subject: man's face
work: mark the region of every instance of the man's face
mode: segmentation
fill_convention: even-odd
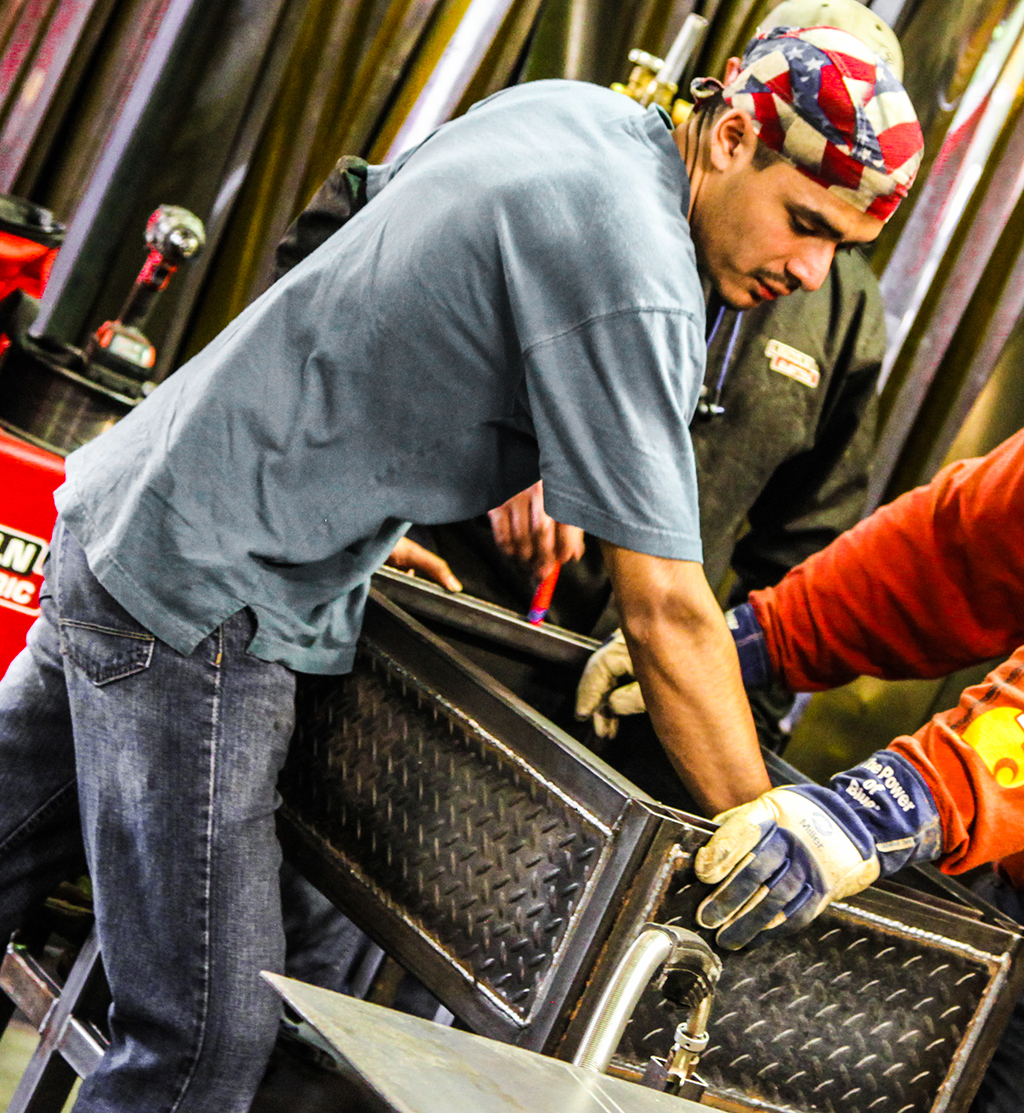
[[[727,304],[745,310],[799,289],[816,290],[826,278],[835,250],[874,240],[884,223],[877,218],[860,212],[782,160],[760,170],[754,166],[752,158],[732,159],[718,172],[711,173],[700,185],[689,217],[700,266]]]

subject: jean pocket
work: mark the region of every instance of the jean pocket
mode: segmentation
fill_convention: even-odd
[[[118,629],[72,620],[62,620],[60,624],[62,652],[80,668],[94,685],[101,686],[142,671],[149,666],[154,652],[155,636],[147,632]]]

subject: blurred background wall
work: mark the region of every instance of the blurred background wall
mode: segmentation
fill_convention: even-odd
[[[208,249],[173,282],[146,327],[159,352],[155,378],[162,378],[212,337],[268,283],[276,241],[343,153],[384,161],[490,92],[521,81],[564,76],[606,84],[626,78],[634,46],[663,55],[688,14],[695,11],[710,22],[701,47],[684,76],[719,74],[776,0],[6,0],[0,11],[0,189],[51,209],[69,230],[47,289],[37,330],[75,345],[119,309],[145,256],[141,238],[148,214],[163,202],[186,206],[206,222]],[[927,137],[927,154],[920,182],[871,252],[888,307],[889,349],[881,385],[883,415],[872,500],[875,505],[931,477],[945,461],[986,451],[1023,424],[1024,286],[1024,0],[880,0],[870,5],[902,38],[907,84]],[[819,777],[955,700],[964,676],[944,683],[858,683],[812,701],[788,756]]]

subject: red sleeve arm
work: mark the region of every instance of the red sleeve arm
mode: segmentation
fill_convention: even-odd
[[[945,845],[939,864],[945,872],[957,873],[1024,850],[1024,645],[980,683],[965,690],[956,708],[937,714],[913,736],[899,737],[889,746],[914,764],[929,786],[939,812]]]
[[[970,664],[1005,655],[1024,641],[1024,439],[1024,430],[984,457],[956,463],[942,470],[929,485],[915,489],[882,508],[790,572],[776,587],[751,594],[750,599],[766,637],[767,649],[777,676],[793,691],[814,690],[840,685],[862,674],[892,679],[940,676]]]

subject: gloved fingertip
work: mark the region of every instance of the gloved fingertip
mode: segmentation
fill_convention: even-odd
[[[646,711],[646,706],[638,684],[634,682],[615,689],[608,695],[608,707],[617,715],[628,716],[642,713]]]
[[[595,733],[598,738],[605,740],[611,740],[615,737],[618,727],[618,719],[604,714],[599,711],[595,711],[593,715],[593,724]]]
[[[736,951],[755,945],[764,941],[758,939],[759,929],[751,933],[741,918],[721,928],[716,936],[716,943],[725,950]]]
[[[719,926],[721,921],[705,915],[703,905],[697,909],[695,916],[695,921],[699,927],[706,929],[713,929]]]
[[[706,846],[699,849],[694,858],[694,871],[698,880],[706,884],[717,885],[723,881],[728,876],[735,864],[735,858],[730,854],[722,853],[716,848]]]
[[[695,914],[695,919],[699,927],[707,929],[713,929],[721,927],[728,918],[728,913],[722,909],[720,905],[716,903],[713,894],[699,904]]]
[[[578,695],[574,712],[576,720],[585,721],[592,717],[596,709],[597,703],[587,695]]]

